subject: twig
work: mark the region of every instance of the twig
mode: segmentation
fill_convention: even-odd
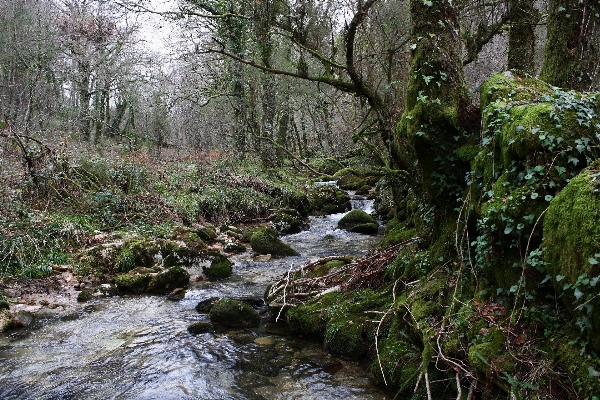
[[[456,376],[457,394],[457,400],[462,400],[462,390],[460,378],[460,375],[457,371]]]
[[[428,372],[425,372],[425,379],[427,394],[427,398],[428,400],[432,400],[432,398],[430,384],[428,376]]]
[[[286,284],[284,288],[283,289],[283,304],[279,311],[278,315],[275,320],[277,323],[286,305],[286,290],[289,282],[290,274],[290,273],[294,266],[295,265],[291,264],[289,269],[288,272]]]
[[[475,389],[477,388],[478,382],[477,380],[472,380],[471,383],[468,394],[467,399],[468,400],[472,400]]]

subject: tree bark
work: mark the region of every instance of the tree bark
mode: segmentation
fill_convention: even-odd
[[[567,89],[584,90],[591,90],[598,80],[598,71],[600,59],[600,6],[597,0],[551,0],[548,7],[547,40],[543,65],[540,75],[541,79],[553,85]]]
[[[412,144],[418,163],[425,192],[429,194],[433,201],[444,208],[454,205],[450,202],[464,186],[464,173],[467,167],[459,164],[453,152],[460,144],[466,133],[476,132],[479,127],[478,114],[472,104],[464,78],[462,64],[462,54],[457,11],[451,0],[411,0],[410,8],[413,25],[411,33],[411,58],[405,110],[400,126],[400,140]]]
[[[508,69],[515,70],[533,75],[535,72],[535,26],[539,20],[539,13],[535,6],[535,0],[512,0],[510,4],[512,17],[509,30],[508,47],[508,61],[507,65]]]

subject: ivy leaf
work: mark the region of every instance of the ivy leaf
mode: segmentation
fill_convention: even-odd
[[[589,259],[588,257],[588,262],[593,265],[598,265],[599,263],[595,258],[591,257]]]
[[[540,195],[536,192],[532,192],[534,193],[531,193],[530,198],[533,199],[533,200],[538,198],[539,196]]]
[[[568,162],[572,163],[574,166],[578,166],[577,165],[579,161],[577,158],[571,156],[568,158]]]
[[[545,198],[545,200],[549,202],[550,201],[552,200],[553,196],[551,195],[546,195]]]
[[[410,50],[415,50],[417,46],[416,42],[415,44],[414,42],[413,44],[411,44],[410,48],[412,49]]]
[[[520,132],[525,129],[524,128],[524,127],[520,125],[518,126],[516,126],[516,132]]]
[[[556,281],[559,282],[563,279],[564,279],[564,276],[560,275],[557,275],[556,277]]]
[[[576,296],[576,300],[579,300],[584,294],[579,288],[575,288],[574,293],[575,298]]]
[[[540,130],[540,128],[532,128],[531,130],[531,134],[535,134],[539,132]]]
[[[513,230],[514,229],[513,225],[507,225],[504,230],[504,234],[510,234]]]

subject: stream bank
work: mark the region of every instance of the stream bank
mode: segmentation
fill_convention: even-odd
[[[269,399],[290,398],[313,399],[386,399],[390,396],[375,385],[362,362],[347,361],[330,355],[321,345],[302,335],[292,334],[284,324],[264,323],[257,329],[227,330],[216,328],[214,332],[192,335],[186,329],[191,323],[208,320],[208,316],[194,310],[198,302],[214,296],[238,298],[262,298],[268,285],[294,265],[298,266],[313,258],[335,255],[361,256],[373,248],[381,237],[350,233],[335,228],[344,213],[311,218],[309,231],[286,236],[282,239],[299,252],[301,256],[258,262],[245,253],[231,257],[234,262],[233,275],[228,279],[216,281],[196,281],[181,301],[168,301],[165,296],[129,295],[96,299],[83,306],[68,310],[55,309],[51,314],[37,318],[29,327],[0,335],[0,397],[18,399],[32,398],[49,399],[81,398],[242,399]],[[357,206],[369,209],[371,202]]]

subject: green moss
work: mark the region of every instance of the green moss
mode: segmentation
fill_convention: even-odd
[[[252,235],[250,239],[250,244],[254,252],[261,254],[270,254],[275,257],[294,256],[300,254],[272,234],[273,230],[265,229],[257,229]]]
[[[240,301],[229,299],[222,299],[217,301],[211,309],[209,314],[212,322],[227,326],[244,328],[249,327],[255,327],[259,325],[260,321],[260,316],[252,307],[247,304]]]
[[[332,158],[314,158],[309,161],[309,165],[318,171],[324,174],[329,175],[334,175],[338,171],[344,168],[344,165],[339,161]]]
[[[325,347],[332,353],[351,359],[357,359],[367,354],[368,346],[363,338],[363,326],[360,320],[354,321],[351,319],[341,318],[339,319],[332,319],[328,324],[324,336]]]
[[[223,279],[231,276],[232,272],[232,264],[230,260],[226,257],[219,254],[213,258],[209,267],[203,267],[203,271],[205,275],[211,279]]]
[[[162,271],[153,276],[148,286],[148,291],[163,293],[169,292],[176,288],[188,287],[190,276],[188,272],[179,266],[175,266]]]
[[[141,293],[146,291],[152,277],[150,274],[139,274],[129,273],[127,274],[120,275],[114,278],[114,282],[118,289],[120,290],[137,294],[137,293]]]
[[[312,214],[317,215],[326,215],[328,214],[344,212],[351,209],[350,199],[347,193],[333,186],[327,185],[318,185],[310,188],[307,196]]]
[[[376,233],[378,229],[378,225],[376,220],[365,211],[358,209],[351,211],[339,220],[337,227],[340,229],[345,229],[351,231],[355,231],[352,229],[358,228],[358,233]]]
[[[298,233],[302,231],[307,225],[304,220],[304,219],[297,210],[293,209],[278,209],[275,213],[271,220],[275,229],[281,234],[289,234]]]
[[[286,320],[289,326],[292,331],[321,338],[323,338],[329,321],[332,314],[332,306],[338,303],[338,299],[339,293],[328,293],[317,301],[311,301],[301,306],[290,309],[286,314]]]
[[[481,108],[483,109],[498,99],[506,99],[510,98],[517,101],[529,101],[536,100],[540,94],[553,94],[552,87],[544,82],[536,79],[519,77],[510,72],[503,72],[495,75],[487,79],[482,86],[480,90],[480,98]]]
[[[498,328],[492,328],[484,338],[482,343],[476,344],[469,347],[469,353],[468,357],[470,365],[474,368],[479,375],[483,377],[488,376],[490,379],[489,373],[493,373],[490,370],[490,366],[494,359],[497,358],[504,342],[504,334]]]
[[[567,307],[577,319],[581,314],[590,319],[592,332],[588,332],[590,341],[595,350],[600,350],[600,337],[594,333],[600,329],[600,300],[596,299],[597,288],[588,282],[600,275],[600,225],[597,220],[600,213],[600,187],[598,181],[600,161],[596,161],[590,167],[574,178],[570,182],[551,202],[544,220],[544,239],[546,268],[553,279],[556,289]],[[587,307],[577,311],[573,305],[589,301],[591,313]],[[577,286],[578,297],[572,287],[578,282],[582,283]]]
[[[355,190],[359,189],[364,186],[365,186],[366,182],[364,179],[350,171],[349,171],[341,175],[337,175],[339,176],[338,181],[338,185],[341,189],[348,190]]]
[[[77,301],[80,302],[85,302],[89,301],[93,299],[93,294],[86,290],[82,290],[78,295],[77,297]]]
[[[188,326],[187,331],[194,335],[203,333],[210,332],[214,329],[212,323],[204,321],[199,321]]]
[[[580,346],[569,344],[565,337],[558,340],[549,350],[554,357],[554,361],[560,369],[566,373],[574,381],[574,385],[578,392],[579,398],[592,398],[592,396],[597,396],[600,391],[600,382],[596,372],[599,367],[597,357],[582,357]]]

